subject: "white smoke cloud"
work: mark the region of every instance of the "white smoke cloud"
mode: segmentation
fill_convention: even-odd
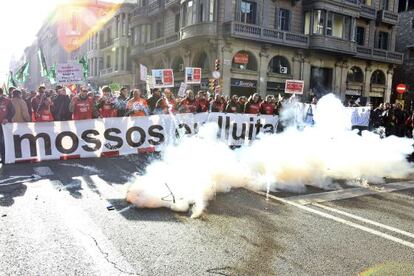
[[[264,134],[250,145],[237,150],[231,150],[225,143],[217,140],[217,124],[208,124],[202,127],[196,136],[185,137],[176,145],[168,146],[162,154],[162,159],[154,162],[147,167],[146,174],[136,178],[127,193],[127,200],[141,208],[151,208],[166,207],[176,211],[185,212],[191,208],[193,218],[200,216],[211,199],[219,192],[228,192],[233,188],[245,188],[255,190],[283,190],[301,192],[306,190],[305,185],[311,185],[326,189],[335,188],[334,180],[344,180],[353,181],[363,179],[372,183],[383,181],[383,177],[403,178],[413,171],[413,166],[407,162],[405,157],[412,152],[412,140],[394,137],[382,139],[376,134],[364,131],[361,137],[355,132],[351,131],[348,112],[334,95],[330,94],[322,98],[318,104],[314,115],[315,126],[302,128],[303,122],[300,121],[295,104],[291,104],[281,116],[293,125],[280,134]]]

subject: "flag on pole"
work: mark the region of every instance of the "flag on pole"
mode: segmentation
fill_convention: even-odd
[[[29,62],[26,62],[16,71],[15,76],[15,80],[21,83],[27,82],[26,81],[29,74]]]
[[[8,89],[11,87],[16,87],[17,89],[17,84],[13,77],[13,73],[11,70],[9,73],[7,85],[7,89],[6,93],[8,93]]]
[[[56,82],[56,66],[54,63],[50,68],[48,72],[48,75],[47,76],[51,84],[55,84]]]
[[[38,53],[39,60],[41,69],[41,77],[48,77],[48,71],[45,57],[41,48],[39,48]]]
[[[83,72],[85,79],[88,77],[89,67],[88,60],[84,57],[86,56],[82,56],[79,61],[80,65],[81,63],[83,67]]]

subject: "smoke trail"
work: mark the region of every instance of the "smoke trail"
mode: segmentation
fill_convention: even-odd
[[[286,107],[281,118],[295,118],[282,134],[263,134],[249,146],[233,151],[223,142],[217,140],[217,125],[209,124],[202,127],[196,136],[182,138],[177,145],[168,146],[162,154],[162,159],[149,164],[145,175],[137,177],[127,193],[127,200],[138,207],[147,208],[166,207],[176,211],[187,211],[192,207],[192,217],[199,217],[209,202],[219,192],[227,192],[234,188],[241,187],[254,190],[276,189],[301,192],[305,191],[305,185],[312,185],[326,189],[333,189],[335,180],[348,180],[365,179],[371,183],[384,181],[382,177],[403,178],[413,171],[413,166],[407,162],[405,157],[412,152],[412,140],[394,137],[382,139],[376,134],[365,132],[360,136],[351,130],[347,111],[336,97],[331,94],[322,98],[318,104],[314,115],[315,127],[305,127],[295,105]]]

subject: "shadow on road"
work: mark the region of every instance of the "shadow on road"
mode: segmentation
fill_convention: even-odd
[[[12,206],[15,202],[14,198],[24,196],[25,192],[26,194],[27,187],[25,184],[19,183],[17,184],[12,184],[2,188],[0,191],[0,206],[7,207],[8,207]]]

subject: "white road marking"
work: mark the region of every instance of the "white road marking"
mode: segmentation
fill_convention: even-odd
[[[382,193],[386,193],[408,189],[414,188],[414,181],[410,181],[406,182],[401,182],[371,186],[368,188],[353,188],[333,191],[296,196],[285,198],[287,200],[303,205],[337,200],[346,199],[357,197]]]
[[[269,194],[269,197],[277,201],[290,205],[294,206],[300,209],[320,216],[349,226],[363,231],[383,238],[394,242],[408,247],[414,250],[414,243],[404,240],[382,232],[367,227],[344,219],[309,207],[286,199],[277,197]],[[266,197],[266,192],[256,192],[256,193]]]
[[[5,179],[0,180],[0,186],[6,186],[18,183],[30,182],[31,181],[36,181],[40,179],[41,179],[41,177],[37,175],[29,175],[24,176],[11,176]],[[12,181],[14,182],[9,182]]]
[[[313,206],[316,206],[323,209],[349,217],[353,219],[361,221],[365,223],[374,225],[381,228],[409,237],[414,239],[414,234],[387,225],[370,220],[362,217],[345,212],[334,208],[323,205],[318,203],[314,203]]]

